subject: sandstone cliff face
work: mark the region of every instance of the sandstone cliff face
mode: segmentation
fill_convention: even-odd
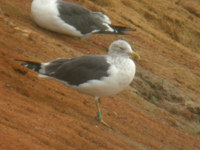
[[[38,27],[31,18],[30,9],[31,0],[8,0],[4,1],[0,1],[0,149],[4,150],[41,149],[103,149],[174,150],[200,150],[200,49],[200,6],[198,0],[159,0],[70,0],[72,1],[93,10],[102,11],[108,15],[114,24],[127,26],[138,30],[127,36],[97,35],[87,40],[79,40],[63,35],[47,31]],[[137,73],[135,78],[130,87],[117,95],[112,97],[108,97],[102,100],[102,105],[104,120],[113,128],[108,128],[97,122],[95,118],[96,112],[96,108],[92,97],[82,94],[65,86],[61,83],[50,79],[41,79],[37,77],[37,74],[20,66],[14,59],[22,59],[38,61],[47,61],[61,57],[69,58],[89,54],[105,54],[110,43],[118,39],[123,39],[129,42],[135,50],[139,52],[142,60],[136,61],[137,69]]]

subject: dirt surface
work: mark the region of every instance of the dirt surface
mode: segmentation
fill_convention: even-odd
[[[127,26],[138,30],[127,36],[97,35],[88,39],[80,40],[64,35],[51,32],[40,28],[33,21],[30,12],[31,0],[2,0],[0,3],[0,150],[59,150],[82,149],[80,150],[109,149],[144,150],[200,150],[200,29],[200,12],[198,0],[191,0],[189,4],[187,0],[69,0],[92,10],[102,11],[108,15],[114,24]],[[69,58],[89,54],[106,54],[109,44],[113,41],[118,39],[123,39],[129,42],[136,51],[140,53],[141,59],[136,61],[137,69],[137,73],[135,78],[130,87],[117,95],[102,99],[102,108],[104,120],[113,127],[109,128],[99,123],[96,119],[96,108],[92,97],[80,93],[68,87],[61,83],[51,79],[38,78],[37,74],[21,66],[15,59],[21,59],[37,61],[47,61],[61,57]]]

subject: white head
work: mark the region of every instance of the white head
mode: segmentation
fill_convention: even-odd
[[[120,56],[132,57],[135,56],[139,57],[139,55],[135,52],[133,51],[129,43],[123,40],[116,40],[118,41],[114,41],[113,44],[112,42],[109,48],[109,52],[108,53],[109,55]]]

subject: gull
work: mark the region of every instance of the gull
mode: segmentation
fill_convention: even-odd
[[[129,86],[133,79],[136,71],[136,67],[134,62],[132,58],[135,57],[139,57],[139,54],[134,51],[131,47],[129,43],[123,40],[118,40],[111,43],[109,47],[108,54],[106,55],[88,55],[76,57],[70,59],[60,58],[52,61],[40,63],[31,61],[19,60],[17,61],[21,61],[23,66],[36,72],[39,73],[39,77],[43,77],[52,78],[64,83],[68,86],[81,92],[89,95],[93,96],[97,107],[97,117],[100,122],[108,126],[109,126],[102,118],[100,103],[100,99],[104,97],[114,95],[118,93],[124,89]]]
[[[79,5],[70,2],[59,0],[33,0],[31,6],[31,12],[34,20],[40,27],[56,32],[66,34],[71,36],[83,38],[92,36],[94,34],[112,34],[121,35],[128,34],[123,31],[136,31],[127,27],[117,26],[111,25],[111,22],[108,16],[101,12],[93,12]]]

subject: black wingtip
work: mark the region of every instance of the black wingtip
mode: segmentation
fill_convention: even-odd
[[[114,30],[116,33],[117,35],[117,33],[120,34],[129,34],[124,31],[130,31],[135,32],[136,30],[137,29],[128,28],[130,27],[119,26],[111,25],[111,26]]]
[[[133,32],[137,30],[135,29],[134,29],[127,27],[121,26],[111,25],[112,28],[116,30],[123,31],[133,31]]]
[[[21,65],[36,72],[40,72],[39,71],[41,68],[41,63],[30,61],[23,60],[17,59],[15,59],[15,61],[22,62],[22,64]]]
[[[125,31],[130,31],[135,32],[136,30],[137,29],[132,29],[128,27],[120,26],[110,25],[114,31],[113,32],[109,31],[99,31],[98,34],[108,34],[123,35],[128,35],[130,34]]]

